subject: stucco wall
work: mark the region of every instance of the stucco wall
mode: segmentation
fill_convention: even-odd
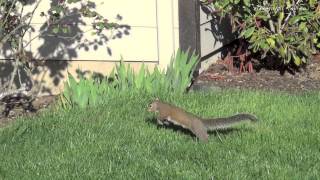
[[[100,45],[96,48],[89,46],[89,49],[77,48],[78,43],[68,44],[68,48],[74,48],[76,51],[76,55],[68,56],[67,54],[63,57],[57,55],[58,49],[54,52],[48,52],[44,53],[48,58],[58,60],[96,61],[108,61],[112,62],[117,61],[122,57],[124,61],[145,62],[157,63],[162,64],[166,64],[177,47],[179,42],[178,37],[178,13],[177,0],[135,0],[137,1],[127,0],[118,1],[110,0],[94,0],[97,6],[96,9],[101,15],[108,18],[112,21],[117,21],[119,24],[127,26],[126,30],[120,30],[120,33],[116,31],[106,31],[104,33],[109,40],[104,44]],[[81,43],[87,40],[90,42],[98,37],[91,34],[91,25],[89,19],[83,19],[85,24],[81,24],[79,30],[84,32]],[[35,32],[30,33],[30,38],[36,37],[45,19],[37,15],[33,20],[32,24],[35,28]],[[45,51],[43,38],[33,40],[30,49],[34,52],[39,51]],[[42,1],[38,9],[39,15],[41,11],[46,11],[49,7],[48,1]],[[118,21],[116,16],[120,16],[122,19]],[[61,47],[65,47],[65,43],[61,43]],[[59,41],[59,38],[51,38],[54,40]],[[74,23],[79,22],[76,18]]]
[[[35,30],[28,33],[26,41],[33,39],[27,49],[32,51],[37,59],[45,58],[46,62],[44,66],[40,68],[42,73],[36,73],[34,78],[44,80],[46,86],[51,88],[51,93],[57,94],[63,87],[63,82],[67,76],[67,71],[75,75],[77,69],[105,74],[109,72],[113,68],[115,63],[121,59],[126,62],[130,63],[136,70],[142,62],[151,67],[158,65],[163,68],[168,64],[172,55],[177,49],[179,45],[178,22],[178,0],[123,0],[119,1],[111,0],[94,0],[98,12],[112,21],[116,21],[124,27],[119,31],[105,31],[104,34],[108,40],[103,42],[103,44],[99,44],[99,37],[92,35],[90,30],[91,26],[89,19],[79,19],[75,17],[70,23],[72,31],[69,37],[73,37],[79,34],[84,34],[77,42],[77,38],[68,40],[50,36],[37,37],[45,21],[45,17],[40,17],[40,12],[46,12],[50,6],[50,1],[43,0],[40,4],[31,23]],[[24,11],[32,10],[31,6]],[[75,24],[79,25],[80,29],[76,28]],[[2,55],[1,59],[6,59]]]
[[[200,71],[207,69],[210,65],[216,61],[221,58],[221,52],[224,46],[232,42],[236,37],[235,37],[228,19],[220,19],[219,17],[215,17],[211,16],[210,12],[214,10],[209,7],[201,6],[200,9],[200,40],[201,52],[201,56],[204,61],[202,61],[201,67]]]

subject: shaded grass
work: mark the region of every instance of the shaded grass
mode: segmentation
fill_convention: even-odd
[[[254,114],[259,118],[259,122],[254,125],[243,124],[230,131],[224,131],[210,134],[209,143],[205,144],[199,142],[188,134],[169,128],[158,127],[154,122],[154,115],[146,111],[147,104],[154,98],[141,94],[132,94],[110,98],[106,104],[97,108],[75,109],[68,111],[55,111],[43,113],[32,119],[22,119],[5,128],[0,129],[0,179],[107,179],[111,178],[120,179],[172,178],[187,179],[208,179],[213,177],[217,179],[317,179],[320,175],[320,115],[319,111],[320,101],[320,93],[312,93],[301,95],[278,94],[258,92],[227,91],[207,94],[192,93],[182,96],[161,96],[163,100],[184,108],[189,111],[204,117],[218,117],[231,115],[238,112],[249,112]]]

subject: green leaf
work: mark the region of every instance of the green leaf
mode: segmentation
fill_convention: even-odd
[[[51,12],[55,14],[59,14],[63,11],[63,7],[60,5],[56,5],[51,7]]]
[[[313,8],[314,8],[317,2],[315,1],[317,0],[309,0],[309,5]]]
[[[300,58],[301,57],[299,57],[295,54],[293,53],[292,55],[294,60],[294,64],[298,66],[300,66],[302,62]]]
[[[100,29],[100,30],[104,28],[105,26],[105,24],[101,22],[97,24],[98,29]]]
[[[69,28],[67,27],[63,27],[62,30],[63,33],[67,34],[69,32]]]
[[[136,86],[139,90],[140,89],[142,88],[144,84],[143,84],[145,81],[145,67],[143,62],[140,68],[139,72],[136,78],[135,79],[135,88]]]
[[[240,0],[234,0],[233,3],[235,4],[239,4]]]
[[[292,53],[289,48],[287,55],[287,56],[285,60],[285,64],[288,64],[292,59],[291,60],[292,56]]]
[[[283,21],[284,17],[284,12],[282,10],[279,14],[278,21],[281,23]]]
[[[306,25],[306,22],[302,22],[299,26],[299,30],[303,31],[304,32],[308,32],[308,29]]]
[[[318,42],[318,38],[313,38],[312,41],[313,43],[317,43]]]
[[[287,9],[290,9],[292,5],[290,1],[288,0],[284,1],[286,2]]]
[[[302,62],[305,63],[307,62],[305,57],[303,56],[301,59]]]
[[[265,50],[266,49],[268,49],[270,47],[265,40],[262,40],[260,43],[260,47]]]
[[[250,7],[251,3],[251,0],[245,0],[243,1],[245,6]]]
[[[69,4],[74,3],[80,2],[82,0],[67,0],[67,1]]]
[[[245,30],[244,35],[244,36],[247,40],[251,35],[252,37],[253,32],[255,31],[255,27],[251,27],[251,28]]]
[[[279,48],[279,52],[282,58],[284,58],[286,56],[286,52],[287,53],[285,48],[281,47]]]
[[[57,26],[53,28],[52,31],[54,34],[60,33],[59,32],[60,28]]]
[[[295,16],[291,18],[290,17],[289,24],[291,25],[296,24],[300,19],[300,17],[299,16]]]
[[[270,48],[275,48],[275,40],[272,38],[268,38],[267,40],[268,44],[272,47]]]
[[[72,88],[77,86],[77,83],[75,79],[71,74],[71,73],[68,72],[68,83],[69,87],[71,87]]]

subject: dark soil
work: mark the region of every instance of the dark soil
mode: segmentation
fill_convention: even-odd
[[[35,112],[31,112],[25,111],[22,107],[18,106],[16,107],[11,111],[10,112],[8,116],[6,117],[2,114],[0,112],[0,127],[2,127],[6,125],[17,118],[17,117],[26,116],[32,116],[41,111],[47,108],[55,101],[56,97],[54,96],[41,96],[43,97],[39,97],[32,102],[32,105],[35,110]],[[1,105],[1,112],[4,110],[3,105]]]
[[[200,74],[195,81],[192,88],[194,90],[200,90],[198,89],[206,90],[210,90],[214,89],[218,90],[223,89],[235,89],[233,88],[242,89],[264,90],[267,91],[281,91],[291,93],[297,93],[311,91],[316,91],[320,90],[320,54],[313,57],[313,58],[308,66],[299,72],[292,74],[286,71],[282,76],[278,70],[271,70],[261,69],[259,72],[255,71],[252,73],[234,73],[229,72],[225,65],[220,63],[212,65],[208,70]]]

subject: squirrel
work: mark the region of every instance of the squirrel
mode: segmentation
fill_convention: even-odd
[[[158,98],[149,104],[148,111],[150,112],[154,112],[158,113],[157,118],[157,123],[160,125],[168,125],[171,123],[175,125],[181,126],[181,127],[189,130],[200,140],[206,142],[208,141],[208,131],[211,131],[230,127],[234,124],[240,122],[249,120],[255,123],[258,119],[253,115],[244,113],[222,118],[206,119],[199,117],[176,106],[167,103],[161,102]]]

